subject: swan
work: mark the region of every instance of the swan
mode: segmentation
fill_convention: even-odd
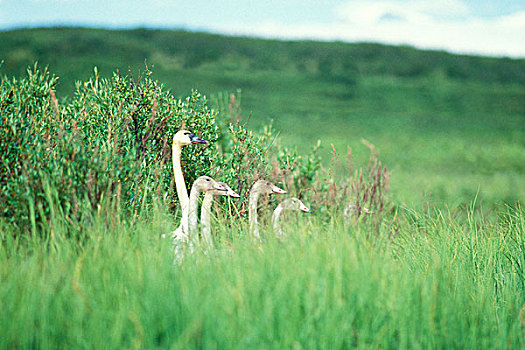
[[[240,198],[240,196],[229,187],[226,183],[222,182],[217,182],[226,188],[226,191],[219,190],[215,190],[207,191],[204,197],[201,209],[201,232],[202,238],[205,243],[208,247],[212,247],[211,226],[211,207],[215,196],[228,196],[234,198]]]
[[[312,213],[312,211],[307,207],[305,205],[302,201],[296,198],[292,197],[284,200],[280,203],[274,211],[272,218],[273,225],[274,231],[279,237],[283,237],[284,234],[280,225],[280,216],[283,210],[299,210],[308,213]]]
[[[189,199],[181,164],[181,153],[183,147],[192,144],[206,144],[209,142],[199,137],[192,132],[185,130],[180,130],[173,136],[172,151],[173,168],[178,199],[182,210],[181,223],[177,229],[172,234],[172,238],[175,238],[175,236],[188,233],[188,228],[187,215],[186,215],[189,208]]]
[[[286,191],[274,185],[268,181],[264,180],[258,180],[252,187],[250,191],[249,200],[249,212],[250,236],[258,240],[260,239],[260,235],[258,229],[257,210],[258,200],[260,195],[279,194],[286,194]]]

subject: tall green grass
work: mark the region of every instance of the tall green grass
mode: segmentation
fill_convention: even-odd
[[[45,242],[27,235],[11,236],[9,227],[3,225],[0,252],[0,348],[100,348],[111,349],[134,348],[308,348],[407,349],[450,348],[473,349],[516,349],[524,346],[525,303],[525,210],[519,208],[505,210],[497,217],[486,218],[474,210],[457,214],[445,211],[402,212],[384,222],[378,229],[362,221],[346,231],[338,218],[301,217],[284,227],[288,238],[283,242],[273,239],[270,230],[261,244],[254,244],[247,238],[245,221],[223,221],[216,228],[216,249],[187,254],[181,264],[175,263],[170,241],[158,238],[173,227],[172,219],[160,209],[148,220],[131,221],[121,218],[119,223],[108,223],[107,216],[95,215],[82,242],[65,239],[60,224],[51,229]]]

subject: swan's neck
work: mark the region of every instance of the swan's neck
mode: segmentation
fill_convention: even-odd
[[[278,236],[282,236],[283,235],[283,231],[281,230],[280,223],[280,217],[282,212],[284,208],[282,205],[283,204],[279,204],[275,210],[272,216],[272,219],[274,231]]]
[[[189,233],[190,239],[197,239],[198,212],[199,196],[201,192],[196,186],[192,186],[190,193],[189,204],[189,208],[187,216],[188,220]]]
[[[214,197],[211,193],[206,193],[202,204],[201,211],[201,232],[202,238],[207,246],[212,246],[211,227],[211,209]]]
[[[182,171],[181,162],[181,156],[182,146],[177,144],[173,144],[172,150],[173,168],[176,186],[177,194],[178,197],[183,210],[187,208],[189,200],[186,186],[184,178]]]
[[[258,229],[258,219],[257,208],[259,196],[259,193],[256,191],[254,191],[250,193],[249,200],[249,210],[250,236],[253,238],[260,239],[260,237]]]
[[[177,194],[182,211],[181,227],[179,226],[184,234],[188,234],[188,226],[187,213],[188,209],[189,201],[187,190],[184,178],[182,171],[181,162],[181,156],[182,146],[174,143],[172,147],[172,154],[173,168],[175,180]]]

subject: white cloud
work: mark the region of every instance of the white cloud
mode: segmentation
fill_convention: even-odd
[[[368,1],[364,0],[350,1],[336,9],[336,15],[341,19],[349,23],[360,24],[366,24],[377,23],[381,21],[385,18],[393,17],[399,20],[403,20],[414,23],[430,23],[436,18],[459,18],[468,15],[469,11],[467,6],[458,0],[437,0],[433,1],[417,0],[405,1],[403,2],[391,0]]]
[[[268,22],[254,23],[248,28],[244,25],[228,25],[215,29],[225,33],[253,35],[276,38],[302,38],[328,40],[359,41],[371,41],[392,44],[407,44],[422,48],[442,49],[458,53],[469,53],[498,56],[525,57],[525,11],[499,17],[483,18],[472,16],[467,6],[459,0],[439,0],[435,1],[415,0],[406,1],[382,0],[357,0],[348,2],[336,10],[337,20],[331,23],[319,24],[304,23],[299,25],[280,22]]]

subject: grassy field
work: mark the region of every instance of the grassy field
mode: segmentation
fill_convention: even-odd
[[[525,342],[525,61],[463,56],[383,45],[273,41],[164,30],[111,31],[75,28],[53,28],[0,32],[0,73],[9,77],[0,84],[1,135],[0,215],[0,349],[148,348],[197,349],[237,348],[242,349],[521,349]],[[238,184],[256,172],[252,160],[275,162],[275,155],[264,155],[261,149],[279,150],[245,137],[252,134],[240,127],[227,134],[223,119],[239,112],[227,113],[231,92],[240,103],[243,118],[253,130],[267,125],[271,120],[284,145],[295,147],[306,157],[320,138],[324,165],[332,171],[316,183],[319,193],[304,192],[290,185],[291,195],[303,195],[316,213],[285,215],[285,240],[276,240],[268,222],[271,210],[262,208],[262,241],[256,244],[247,237],[248,225],[239,201],[222,200],[213,226],[215,249],[205,250],[199,245],[180,262],[174,258],[172,242],[159,238],[177,226],[171,168],[162,142],[184,121],[204,128],[202,136],[215,140],[215,146],[185,150],[183,160],[195,166],[186,175],[210,171]],[[350,200],[336,194],[344,176],[340,169],[350,145],[356,168],[366,168],[369,152],[361,138],[375,144],[381,161],[390,169],[391,192],[383,198],[387,207],[344,226],[341,203]],[[121,77],[104,81],[117,69],[137,77],[146,57],[156,79],[184,100],[194,87],[207,94],[218,116],[193,97],[179,103],[151,81],[133,84]],[[40,72],[20,81],[35,59],[58,75],[57,100],[51,92],[54,82]],[[218,145],[232,149],[215,155]],[[331,143],[336,149],[338,160],[333,159]],[[269,202],[271,209],[282,197]],[[92,76],[95,65],[101,76]]]
[[[524,256],[525,212],[519,209],[505,211],[498,220],[487,219],[470,211],[457,217],[446,211],[432,215],[411,213],[394,228],[384,225],[378,232],[364,224],[345,231],[337,217],[327,221],[312,216],[286,226],[288,237],[284,242],[276,241],[269,232],[261,245],[254,245],[246,238],[246,224],[218,225],[219,238],[215,251],[187,255],[181,265],[174,266],[170,242],[158,239],[159,232],[167,232],[172,226],[171,219],[159,212],[149,222],[130,226],[123,220],[111,227],[103,220],[93,223],[87,240],[80,244],[64,238],[66,233],[57,228],[43,245],[41,240],[4,238],[0,253],[0,304],[2,308],[0,347],[5,348],[207,348],[245,348],[426,349],[432,348],[489,349],[515,349],[524,347],[525,308],[523,303],[525,288]]]
[[[89,79],[96,65],[102,76],[109,76],[118,69],[136,76],[139,70],[143,70],[144,60],[154,68],[154,77],[171,89],[176,96],[187,96],[191,89],[198,89],[215,100],[241,89],[243,114],[251,127],[257,129],[272,120],[285,145],[292,146],[305,154],[320,138],[325,164],[328,164],[332,143],[342,155],[350,145],[357,165],[364,165],[368,157],[368,149],[361,144],[362,137],[377,146],[382,161],[395,172],[391,179],[392,192],[398,203],[416,207],[430,198],[435,205],[455,207],[468,204],[476,195],[488,207],[505,203],[513,204],[525,197],[525,61],[453,55],[443,52],[422,51],[407,47],[396,47],[371,44],[357,44],[273,41],[164,30],[142,30],[114,31],[74,28],[48,28],[0,32],[0,49],[4,63],[0,72],[19,77],[36,59],[59,76],[58,98],[73,95],[75,81]]]

